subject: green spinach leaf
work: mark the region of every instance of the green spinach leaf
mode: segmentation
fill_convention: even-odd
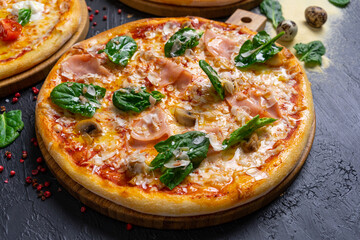
[[[280,33],[272,39],[270,37],[265,31],[261,31],[256,35],[254,36],[253,40],[247,40],[241,47],[239,53],[235,58],[235,65],[239,68],[244,68],[249,66],[255,63],[262,63],[275,55],[280,52],[283,48],[275,45],[275,41],[279,39],[285,32]]]
[[[155,145],[155,148],[159,153],[149,165],[154,169],[160,168],[163,174],[160,178],[160,181],[164,183],[171,190],[183,181],[188,174],[190,174],[193,169],[198,167],[202,161],[207,155],[210,142],[208,138],[205,133],[197,131],[191,131],[183,134],[179,134],[171,136],[166,140],[159,143]],[[165,165],[171,161],[181,161],[179,160],[188,161],[188,165],[182,165],[178,167],[175,166],[170,168]]]
[[[4,113],[0,115],[0,148],[6,147],[10,144],[20,135],[19,131],[23,130],[24,124],[22,120],[22,114],[21,110],[12,110],[14,111],[4,112]]]
[[[186,49],[190,49],[198,45],[200,39],[203,34],[203,32],[199,33],[197,33],[195,29],[189,28],[183,28],[178,31],[173,35],[170,38],[166,43],[164,48],[164,52],[166,57],[175,57],[180,56],[184,54]]]
[[[52,102],[60,107],[69,111],[73,113],[77,113],[83,116],[88,117],[92,117],[100,106],[99,100],[105,96],[106,89],[92,84],[86,84],[71,82],[66,82],[58,85],[53,89],[50,95]]]
[[[276,0],[264,0],[260,5],[260,12],[266,16],[272,23],[275,28],[279,25],[278,24],[284,20],[284,18],[282,14],[282,9],[280,3]]]
[[[223,87],[219,79],[221,79],[220,78],[216,71],[204,60],[200,60],[199,63],[200,66],[205,73],[206,73],[210,80],[213,86],[220,97],[223,100],[225,96],[225,92]]]
[[[134,39],[129,36],[119,36],[121,37],[116,37],[110,40],[106,45],[105,49],[98,51],[98,53],[100,53],[105,52],[113,63],[121,65],[123,67],[125,67],[128,63],[130,59],[136,51],[138,46]]]
[[[222,146],[223,144],[225,150],[239,143],[243,140],[251,136],[252,133],[256,130],[268,124],[275,122],[278,119],[268,118],[260,118],[259,114],[249,121],[244,125],[236,130],[230,134],[230,138],[223,141]]]
[[[31,9],[27,9],[23,8],[19,10],[18,15],[18,23],[22,25],[23,26],[25,26],[30,20],[32,12]]]
[[[350,0],[330,0],[328,1],[336,6],[341,7],[345,7],[349,4]]]
[[[314,41],[307,44],[299,43],[294,46],[295,51],[296,49],[296,54],[301,56],[299,60],[304,62],[308,64],[322,64],[322,57],[325,53],[326,51],[325,47],[322,43],[321,41]]]
[[[135,89],[131,88],[123,88],[118,90],[114,92],[113,97],[113,102],[115,106],[116,107],[121,110],[126,112],[131,111],[137,112],[137,113],[141,112],[151,106],[150,100],[150,96],[152,96],[158,103],[162,98],[166,97],[164,95],[157,91],[152,91],[151,93],[147,92],[145,87],[141,87],[139,91],[135,91]]]

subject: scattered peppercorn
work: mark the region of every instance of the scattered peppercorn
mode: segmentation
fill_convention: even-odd
[[[28,177],[26,177],[25,181],[27,182],[25,183],[31,184],[32,183],[32,179],[29,175]]]
[[[96,26],[97,24],[97,22],[93,22],[93,26]]]
[[[37,100],[37,96],[34,96],[33,99],[33,101],[36,101]]]
[[[122,10],[120,9],[118,9],[118,14],[121,14],[122,12]]]
[[[99,12],[99,10],[95,10],[95,11],[96,16]]]
[[[4,183],[8,183],[8,179],[7,178],[4,182]]]
[[[39,184],[37,182],[33,182],[32,186],[34,189],[38,189],[37,188]]]
[[[7,151],[6,150],[5,155],[7,159],[11,159],[12,155],[11,152]]]
[[[42,157],[38,157],[36,160],[37,163],[42,163],[43,160]]]
[[[32,144],[36,139],[35,138],[31,138],[30,142],[31,140]]]
[[[43,173],[46,172],[46,168],[44,167],[43,167],[39,170]]]
[[[45,191],[44,194],[45,197],[48,198],[51,196],[51,192],[49,191]]]
[[[22,151],[22,158],[25,159],[26,159],[28,155],[27,151]]]
[[[16,172],[13,170],[10,171],[10,176],[14,176]]]
[[[50,186],[50,182],[46,181],[45,180],[44,185],[45,187],[49,187]]]
[[[87,8],[90,13],[92,10],[90,6],[87,7]]]
[[[62,190],[59,186],[57,190],[59,192],[61,192]]]
[[[38,142],[36,141],[34,141],[33,144],[36,148],[38,146]]]
[[[104,15],[103,18],[104,21],[108,20],[107,19],[107,15]]]
[[[21,95],[18,91],[15,95],[15,97],[19,98]]]
[[[24,163],[24,160],[22,159],[19,160],[20,163]]]
[[[38,164],[37,169],[39,172],[42,167],[41,165],[40,165],[39,166]]]
[[[37,191],[40,192],[41,191],[43,186],[41,185],[43,184],[39,184],[37,187]]]
[[[1,164],[0,167],[0,173],[3,172],[4,168]]]
[[[17,97],[13,97],[15,98],[12,98],[12,103],[17,103],[18,102],[18,98]]]
[[[47,198],[45,196],[41,196],[41,200],[43,201]]]
[[[133,226],[129,223],[126,225],[126,230],[130,231],[131,230]]]
[[[82,206],[80,210],[83,214],[86,210],[86,207],[83,206],[83,208]]]
[[[32,87],[32,90],[35,95],[37,95],[39,93],[39,89],[35,88],[37,87]]]
[[[37,169],[33,169],[35,170],[32,170],[32,175],[34,176],[38,174],[38,170]]]

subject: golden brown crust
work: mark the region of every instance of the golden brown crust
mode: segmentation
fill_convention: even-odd
[[[303,96],[302,101],[303,110],[299,113],[299,125],[285,142],[285,149],[275,156],[271,158],[261,167],[262,171],[267,173],[269,177],[255,182],[247,175],[236,179],[226,187],[227,194],[202,196],[189,194],[184,195],[163,191],[146,191],[138,187],[121,186],[93,174],[85,168],[76,165],[69,154],[64,151],[61,141],[53,136],[50,121],[47,117],[47,108],[50,103],[49,96],[52,89],[56,84],[52,80],[56,78],[61,62],[79,48],[98,43],[105,43],[114,36],[125,34],[136,28],[140,29],[144,27],[173,21],[184,22],[191,18],[164,18],[162,19],[146,19],[128,23],[95,36],[76,45],[60,59],[49,75],[43,86],[39,95],[36,110],[36,126],[50,154],[64,171],[77,182],[94,193],[120,205],[145,213],[168,216],[185,216],[206,214],[224,210],[238,206],[257,198],[265,194],[275,187],[291,172],[298,162],[303,150],[306,146],[314,119],[314,112],[310,84],[306,77],[305,73],[295,57],[287,50],[283,50],[282,54],[287,56],[287,64],[295,69],[298,82],[299,95]],[[241,31],[254,34],[255,33],[242,27]],[[214,22],[220,26],[227,27],[225,23]],[[198,18],[202,22],[209,22],[209,20]]]
[[[164,4],[178,5],[183,6],[202,7],[209,7],[222,6],[237,3],[244,1],[242,0],[187,0],[183,1],[171,0],[147,0],[149,1]]]
[[[51,32],[49,36],[45,36],[44,40],[42,35],[38,37],[42,40],[35,44],[38,44],[37,47],[25,52],[20,56],[10,60],[3,59],[0,65],[0,80],[17,74],[22,72],[36,65],[50,57],[52,55],[66,43],[76,31],[78,29],[81,19],[81,15],[80,2],[77,0],[71,0],[69,7],[69,10],[62,14],[60,12],[60,18],[58,23],[54,27]],[[27,31],[26,24],[23,31]],[[24,49],[29,46],[24,45]],[[22,39],[21,41],[26,41],[26,39]],[[34,46],[35,42],[31,44]]]

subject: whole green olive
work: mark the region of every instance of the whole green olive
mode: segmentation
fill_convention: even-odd
[[[311,6],[307,8],[306,7],[305,14],[306,22],[312,27],[316,28],[320,28],[327,20],[327,15],[326,11],[322,8],[317,6]]]

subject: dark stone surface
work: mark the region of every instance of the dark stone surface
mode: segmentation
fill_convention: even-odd
[[[309,157],[298,177],[285,193],[271,204],[248,216],[233,222],[214,227],[196,230],[170,231],[153,230],[135,226],[131,231],[126,231],[126,224],[104,216],[88,208],[84,214],[79,211],[83,205],[64,190],[58,192],[59,185],[54,177],[48,172],[37,175],[39,182],[50,181],[52,196],[45,201],[41,201],[32,187],[25,184],[25,177],[31,175],[31,170],[37,167],[36,158],[41,156],[40,150],[32,145],[30,139],[35,136],[34,123],[34,114],[35,102],[30,88],[20,92],[22,96],[16,105],[9,102],[13,95],[0,99],[0,105],[6,106],[7,110],[22,109],[25,127],[20,136],[11,146],[0,150],[0,163],[5,169],[0,175],[0,239],[358,239],[360,235],[360,198],[359,194],[360,150],[360,79],[359,75],[360,39],[360,21],[359,16],[360,2],[353,0],[347,8],[341,10],[345,12],[333,35],[325,43],[328,50],[327,56],[333,63],[322,73],[308,72],[312,86],[317,118],[317,127],[315,140]],[[88,36],[92,36],[112,27],[150,16],[133,10],[114,0],[86,0],[93,10],[99,9],[100,13],[93,18],[98,25],[90,30]],[[19,162],[22,150],[27,150],[30,154],[23,164]],[[7,160],[4,156],[6,150],[13,152],[12,160]],[[13,177],[8,176],[11,170],[15,170],[17,174]],[[108,15],[108,21],[101,20],[104,14]],[[122,14],[117,13],[118,8],[122,9]],[[42,83],[36,85],[39,89]],[[3,183],[7,178],[9,183]],[[133,14],[132,18],[127,14]],[[103,10],[104,5],[107,9]]]

